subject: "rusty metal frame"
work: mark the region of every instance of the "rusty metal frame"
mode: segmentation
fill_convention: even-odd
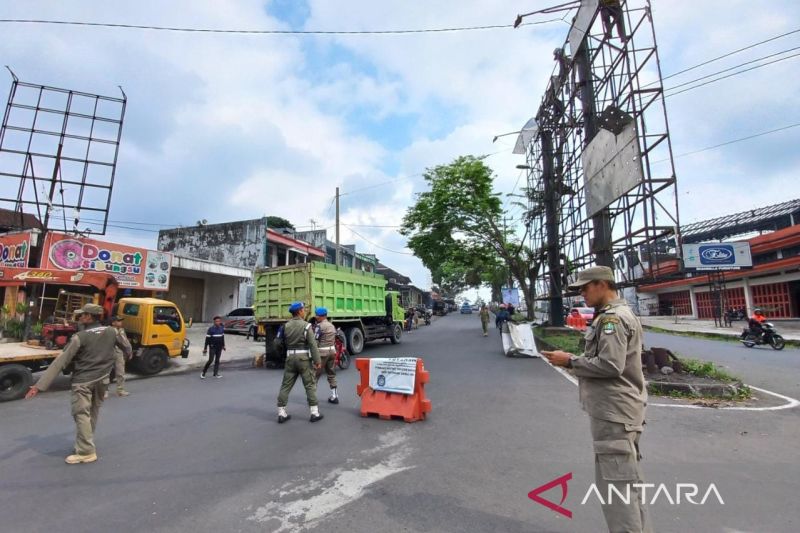
[[[581,21],[592,20],[578,50],[569,50],[569,37],[565,40],[560,57],[557,50],[555,67],[535,117],[542,131],[548,131],[553,138],[554,180],[562,192],[558,201],[559,250],[562,255],[558,272],[554,273],[562,282],[562,287],[572,280],[578,270],[597,263],[596,220],[587,214],[585,179],[582,157],[584,150],[592,139],[587,122],[596,121],[599,115],[610,106],[615,106],[632,118],[637,129],[644,178],[641,183],[608,205],[605,215],[610,224],[609,246],[614,259],[618,280],[622,286],[654,281],[659,275],[658,263],[677,260],[680,244],[676,178],[656,40],[649,0],[621,0],[619,6],[622,13],[625,39],[619,37],[617,27],[606,33],[598,4],[595,0],[583,0],[582,8],[597,6],[594,13],[578,13]],[[531,248],[544,251],[547,241],[545,211],[541,205],[544,182],[540,132],[526,148],[528,209],[525,222],[531,225]],[[546,261],[536,281],[538,300],[550,299],[551,275]],[[584,53],[592,74],[589,83],[582,84],[575,57]],[[580,92],[589,89],[594,106],[587,109]],[[648,259],[647,269],[630,264],[632,259]]]
[[[115,177],[127,98],[120,86],[122,97],[111,97],[20,81],[9,68],[13,79],[0,131],[0,207],[18,212],[21,228],[23,213],[36,215],[44,230],[54,229],[83,234],[104,234],[107,228],[108,216]],[[41,150],[37,145],[47,144],[46,139],[57,139],[57,148]],[[95,152],[105,146],[109,154],[113,149],[113,157],[98,158]],[[76,175],[64,176],[63,163],[74,165]],[[91,113],[76,107],[75,100],[90,104]],[[66,142],[79,153],[63,154]],[[88,126],[88,133],[75,133],[82,123]],[[93,171],[105,169],[101,179],[94,178]],[[48,120],[61,123],[58,127],[46,125]],[[80,219],[82,212],[90,215],[84,220]],[[106,135],[101,134],[103,126],[107,126]],[[24,148],[14,145],[25,144]],[[48,104],[57,101],[58,105]]]

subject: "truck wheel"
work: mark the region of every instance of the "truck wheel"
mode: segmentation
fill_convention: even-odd
[[[358,355],[363,351],[364,343],[364,336],[361,330],[357,327],[353,327],[348,329],[346,333],[347,337],[347,343],[350,354],[354,355]]]
[[[250,326],[248,334],[248,336],[252,336],[254,342],[259,342],[258,330],[256,326]]]
[[[402,329],[399,324],[396,324],[392,326],[392,334],[390,338],[391,343],[393,344],[397,344],[400,342],[402,334]]]
[[[139,358],[137,365],[139,372],[145,375],[153,375],[159,373],[166,367],[168,356],[164,348],[147,348]]]
[[[30,369],[22,365],[15,364],[0,366],[0,402],[16,400],[24,397],[33,382],[32,373]]]

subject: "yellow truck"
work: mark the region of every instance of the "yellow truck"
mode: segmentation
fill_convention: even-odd
[[[165,367],[170,357],[188,357],[189,349],[189,341],[186,337],[186,324],[177,306],[169,301],[152,298],[121,298],[118,303],[116,314],[122,317],[124,328],[134,350],[134,357],[132,363],[137,371],[146,375],[157,374]]]
[[[189,341],[186,337],[186,325],[177,306],[173,302],[152,298],[122,298],[115,304],[116,313],[123,318],[123,325],[134,351],[134,357],[130,364],[133,370],[145,375],[157,374],[165,367],[170,357],[189,357]],[[31,373],[45,369],[62,351],[54,350],[18,342],[16,343],[0,343],[0,402],[22,398],[34,381]]]

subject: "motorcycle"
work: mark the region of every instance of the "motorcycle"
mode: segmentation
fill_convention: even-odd
[[[785,345],[785,341],[782,336],[777,333],[772,323],[765,322],[761,324],[762,329],[762,333],[755,332],[750,328],[745,328],[741,336],[740,340],[746,347],[751,348],[757,345],[769,345],[775,350],[782,350]]]
[[[346,338],[342,328],[337,328],[335,343],[336,352],[334,364],[341,370],[346,370],[350,365],[350,356],[348,353],[346,346]]]

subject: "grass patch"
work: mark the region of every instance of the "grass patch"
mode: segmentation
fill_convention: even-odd
[[[746,385],[743,384],[739,387],[735,396],[722,398],[714,396],[706,396],[685,391],[673,390],[666,394],[663,393],[657,386],[652,383],[648,383],[648,392],[650,395],[661,396],[677,399],[705,399],[725,401],[744,401],[752,399],[752,389]]]
[[[560,350],[579,355],[583,353],[583,336],[577,332],[573,333],[567,332],[556,332],[548,331],[542,327],[534,327],[534,335],[546,343]]]
[[[741,379],[732,375],[726,371],[718,367],[712,362],[694,359],[680,358],[682,364],[685,371],[698,377],[705,377],[719,381],[728,383],[741,381]]]

